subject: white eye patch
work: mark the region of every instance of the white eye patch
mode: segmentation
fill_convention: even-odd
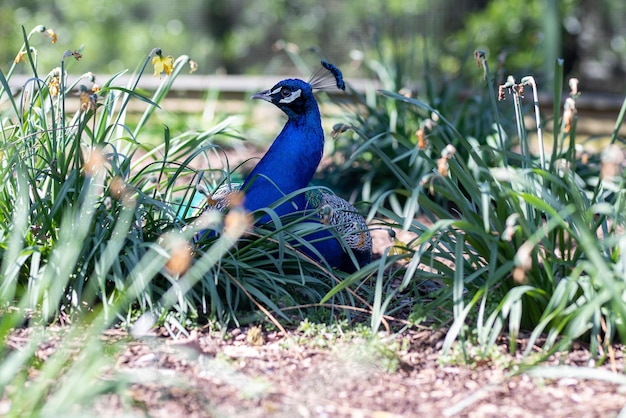
[[[292,92],[287,96],[283,98],[278,102],[280,103],[284,103],[286,104],[291,103],[300,97],[302,92],[301,89],[299,89]]]

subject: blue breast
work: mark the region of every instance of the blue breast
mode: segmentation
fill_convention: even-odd
[[[319,111],[316,105],[310,107],[307,112],[297,117],[290,118],[265,155],[246,179],[242,188],[246,195],[244,206],[250,211],[269,206],[286,195],[306,187],[314,175],[322,156],[324,143],[324,138]],[[305,196],[301,193],[291,203],[287,202],[276,208],[277,214],[282,215],[298,210],[304,210],[306,205]],[[309,100],[315,100],[311,92]],[[268,219],[261,219],[262,223]]]

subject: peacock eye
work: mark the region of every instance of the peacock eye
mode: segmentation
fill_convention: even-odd
[[[281,96],[285,98],[290,96],[292,92],[291,91],[289,88],[285,87],[283,87],[280,92]]]

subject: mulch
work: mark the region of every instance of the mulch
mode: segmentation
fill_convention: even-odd
[[[255,329],[234,329],[225,336],[195,330],[187,337],[175,338],[165,335],[145,337],[127,342],[112,371],[133,381],[124,395],[114,394],[103,396],[85,412],[102,417],[141,416],[170,418],[185,417],[367,417],[378,418],[411,417],[616,417],[626,404],[626,386],[611,381],[568,376],[552,379],[524,373],[514,375],[510,373],[521,360],[519,355],[509,355],[505,344],[489,359],[463,365],[440,362],[441,332],[416,330],[390,337],[386,344],[397,348],[396,368],[387,367],[388,356],[380,353],[364,340],[332,341],[326,346],[305,344],[297,331],[289,331],[287,336]],[[576,344],[570,352],[554,355],[543,365],[558,366],[593,367],[594,360],[584,345]],[[614,361],[598,367],[610,376],[623,376],[623,348],[614,346]],[[112,331],[110,338],[125,337],[122,331]]]

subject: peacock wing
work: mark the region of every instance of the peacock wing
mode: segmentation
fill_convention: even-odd
[[[323,224],[333,226],[359,259],[362,265],[370,262],[372,251],[372,238],[368,227],[364,218],[353,205],[342,198],[330,192],[323,190],[316,189],[307,192],[307,201],[311,209],[319,209],[320,220]]]

